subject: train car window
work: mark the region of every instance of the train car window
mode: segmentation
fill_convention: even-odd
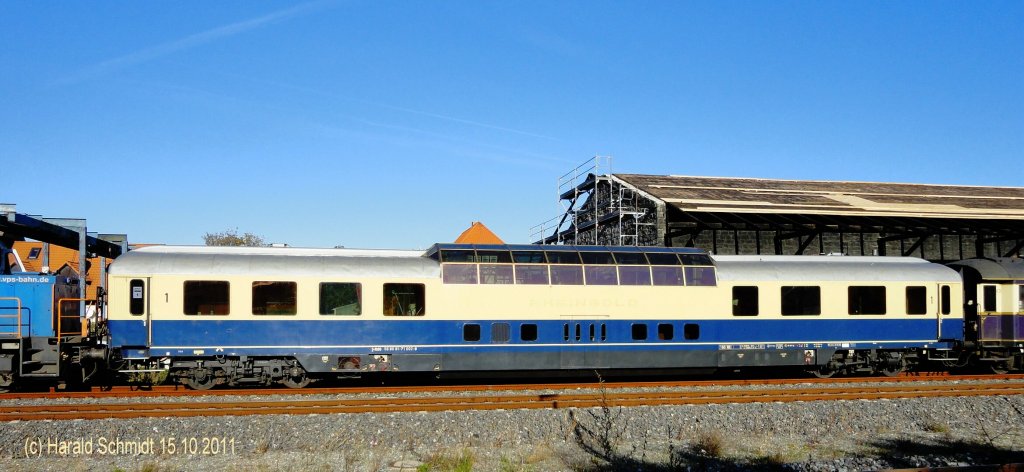
[[[129,284],[130,288],[130,296],[129,311],[131,315],[143,315],[145,311],[145,282],[140,279],[132,279]]]
[[[441,262],[477,262],[475,251],[471,250],[440,250],[441,258]]]
[[[652,266],[651,268],[653,285],[662,286],[679,286],[684,285],[683,272],[681,267],[663,266]]]
[[[651,265],[679,265],[680,262],[676,254],[668,253],[647,253],[646,255]]]
[[[615,263],[612,254],[608,252],[581,252],[580,254],[583,264],[593,264],[610,265]]]
[[[476,284],[478,279],[477,274],[478,264],[442,264],[442,279],[445,284]]]
[[[632,324],[631,329],[631,336],[633,340],[647,340],[647,324]]]
[[[518,263],[541,264],[546,262],[543,251],[513,251],[512,254],[513,262]]]
[[[1019,311],[1024,312],[1024,285],[1018,286],[1019,292],[1018,312]]]
[[[617,252],[612,254],[617,264],[624,265],[648,265],[648,261],[643,253],[627,253]]]
[[[685,285],[690,286],[716,286],[717,282],[716,280],[715,267],[684,267],[685,281]]]
[[[514,281],[513,267],[510,265],[488,264],[480,264],[479,270],[480,272],[480,284],[512,284]]]
[[[425,284],[394,283],[384,283],[383,315],[388,316],[423,316],[425,313]]]
[[[649,266],[619,266],[618,269],[619,281],[620,285],[651,285],[651,274]]]
[[[548,266],[544,265],[525,265],[517,264],[515,267],[515,284],[548,284]]]
[[[994,285],[983,285],[983,311],[988,312],[997,312],[997,287]]]
[[[477,262],[494,264],[497,263],[512,263],[512,258],[510,251],[495,251],[477,250]]]
[[[580,256],[577,252],[561,251],[546,251],[546,256],[549,263],[554,264],[580,264],[581,262]]]
[[[531,324],[522,324],[520,327],[520,339],[527,342],[534,341],[538,340],[538,328],[536,324],[529,323]]]
[[[657,335],[659,340],[672,340],[674,336],[674,328],[672,324],[661,323],[657,327]]]
[[[600,326],[600,340],[602,341],[606,341],[607,339],[607,331],[606,326],[603,322]]]
[[[595,325],[590,323],[589,328],[589,339],[592,343],[596,338],[595,334]]]
[[[700,338],[700,329],[699,325],[695,324],[684,324],[684,339],[689,340],[696,340]]]
[[[340,283],[326,282],[319,285],[319,313],[322,315],[338,315],[357,316],[361,314],[361,284],[357,283]]]
[[[617,272],[615,266],[584,266],[585,278],[585,283],[588,285],[618,285]]]
[[[252,283],[252,315],[295,315],[297,312],[296,293],[298,285],[294,282],[256,281]]]
[[[510,323],[498,322],[500,323],[493,323],[491,327],[491,337],[492,343],[508,343],[510,340]]]
[[[463,327],[463,340],[467,342],[476,342],[480,341],[481,337],[481,328],[479,324],[465,324]]]
[[[679,256],[681,260],[684,265],[707,266],[714,266],[712,259],[708,255],[704,254],[680,254]]]
[[[230,297],[229,283],[225,281],[184,281],[184,315],[228,315],[230,311]]]
[[[927,313],[927,288],[923,286],[908,286],[906,289],[906,313],[909,315],[921,315]]]
[[[563,325],[563,337],[564,341],[568,341],[570,339],[569,334],[569,326],[567,323]]]
[[[581,266],[562,266],[555,265],[550,266],[551,284],[554,285],[583,285],[583,270]]]
[[[886,288],[883,286],[850,286],[848,289],[848,313],[852,315],[883,315],[887,313],[886,300]]]
[[[732,290],[732,314],[735,316],[757,316],[759,313],[758,286],[734,286]]]
[[[575,338],[574,336],[575,341],[580,341],[582,338],[582,333],[581,326],[578,322],[575,325]]]
[[[782,301],[781,314],[789,316],[810,315],[820,315],[821,308],[820,297],[820,287],[816,286],[783,286],[781,289],[781,297]]]
[[[949,315],[951,312],[951,295],[950,286],[946,285],[943,285],[940,290],[941,294],[940,296],[941,300],[941,313],[944,315]]]

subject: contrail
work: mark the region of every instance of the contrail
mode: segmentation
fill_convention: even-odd
[[[84,68],[68,77],[55,81],[55,85],[65,85],[80,82],[109,72],[114,70],[148,61],[183,50],[259,28],[265,25],[280,21],[316,10],[334,1],[315,1],[270,13],[263,16],[222,26],[188,36],[98,63]]]

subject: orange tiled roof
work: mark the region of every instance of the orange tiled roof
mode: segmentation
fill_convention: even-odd
[[[41,253],[43,246],[43,242],[29,241],[15,241],[13,247],[18,252],[27,272],[42,272],[43,257]],[[78,251],[51,244],[49,248],[49,261],[48,265],[51,272],[56,271],[66,264],[80,274]],[[92,282],[87,286],[87,298],[94,299],[96,294],[96,289],[99,285],[100,265],[100,258],[90,258],[89,263],[89,268],[86,281]],[[40,252],[36,258],[30,258],[33,249],[38,249]],[[107,263],[112,262],[108,258]]]
[[[455,241],[457,243],[487,244],[504,244],[504,242],[481,222],[472,222],[470,227],[461,234]]]

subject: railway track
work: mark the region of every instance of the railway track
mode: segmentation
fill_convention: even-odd
[[[596,394],[482,395],[467,397],[420,397],[320,400],[236,401],[77,404],[71,405],[17,405],[0,407],[0,421],[16,421],[156,417],[366,413],[473,410],[614,407],[619,407],[745,403],[858,400],[967,396],[1024,395],[1024,382],[983,382],[959,385],[931,385],[915,383],[861,387],[844,386],[716,391],[682,391],[622,392],[615,389],[604,389]]]
[[[849,377],[825,379],[811,378],[781,379],[723,379],[709,380],[582,383],[540,383],[473,385],[436,385],[329,387],[323,388],[311,387],[299,389],[279,388],[230,388],[207,390],[191,390],[179,385],[153,386],[117,386],[105,388],[94,387],[88,391],[68,391],[28,392],[0,394],[0,402],[9,399],[138,397],[183,396],[286,395],[319,395],[429,393],[446,392],[454,390],[479,392],[498,391],[551,390],[653,388],[690,388],[732,386],[822,384],[826,385],[856,383],[901,383],[914,382],[1024,380],[1024,374],[982,375],[951,375],[947,373],[911,373],[895,377]]]

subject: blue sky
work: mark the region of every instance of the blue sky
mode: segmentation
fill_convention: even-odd
[[[0,202],[17,204],[19,211],[53,217],[87,217],[91,231],[128,233],[130,241],[201,245],[203,233],[235,228],[296,246],[326,246],[420,248],[453,239],[473,221],[483,221],[508,242],[527,242],[530,226],[557,215],[556,178],[593,155],[611,155],[613,172],[633,173],[1024,186],[1024,2],[791,2],[787,1],[661,2],[546,1],[444,2],[52,2],[0,1]]]

